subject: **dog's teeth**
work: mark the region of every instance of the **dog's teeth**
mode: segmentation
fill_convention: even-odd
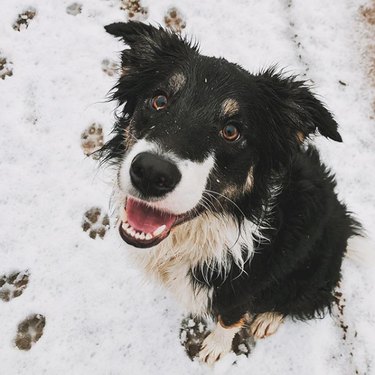
[[[125,222],[122,223],[122,227],[125,231],[129,226],[129,224]]]
[[[144,232],[141,233],[139,238],[142,240],[145,240],[146,236]]]
[[[135,235],[135,238],[138,239],[140,238],[140,233],[137,232]]]
[[[145,237],[146,240],[148,240],[152,239],[153,236],[151,235],[153,234],[147,233]]]
[[[155,237],[160,235],[166,228],[166,225],[162,225],[153,232],[153,236],[155,236]]]
[[[136,231],[133,229],[132,228],[131,235],[133,237],[135,237]]]
[[[132,228],[130,225],[126,230],[127,233],[130,234],[131,234],[132,230]]]

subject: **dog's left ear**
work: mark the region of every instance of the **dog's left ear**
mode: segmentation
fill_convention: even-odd
[[[281,122],[288,123],[283,125],[289,126],[295,134],[296,139],[301,142],[310,134],[314,134],[317,130],[324,136],[338,142],[342,142],[341,136],[337,131],[338,125],[329,111],[311,92],[304,81],[299,81],[292,77],[283,77],[281,74],[275,73],[272,69],[258,76],[262,78],[263,86],[267,91],[275,105],[277,110],[282,112]]]

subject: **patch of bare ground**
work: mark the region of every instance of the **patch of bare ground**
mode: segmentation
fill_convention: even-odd
[[[186,27],[186,22],[184,17],[180,11],[175,7],[171,7],[173,8],[168,9],[167,13],[165,14],[164,19],[165,26],[174,32],[179,33]]]
[[[367,71],[371,85],[375,88],[375,1],[373,1],[367,5],[360,7],[360,14],[363,21],[365,25],[367,43],[366,41],[366,48],[364,54],[365,60],[367,64]],[[372,97],[373,103],[372,102],[374,112],[375,114],[375,97]]]
[[[143,7],[140,0],[121,0],[121,4],[120,7],[121,9],[126,11],[129,19],[132,20],[139,21],[143,21],[147,19],[148,17],[148,9],[147,7]]]
[[[17,334],[15,340],[15,344],[18,349],[26,351],[30,350],[33,345],[42,337],[45,325],[46,324],[46,320],[44,316],[40,314],[34,314],[25,319],[18,325]]]

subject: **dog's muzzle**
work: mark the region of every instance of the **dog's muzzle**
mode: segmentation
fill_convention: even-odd
[[[159,155],[147,152],[142,152],[133,159],[130,169],[130,176],[133,186],[146,198],[161,197],[172,191],[181,179],[181,173],[175,164]]]

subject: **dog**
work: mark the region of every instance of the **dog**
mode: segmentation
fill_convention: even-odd
[[[337,123],[328,109],[315,97],[306,83],[295,76],[286,76],[273,67],[253,75],[241,67],[222,58],[207,57],[199,53],[198,46],[189,40],[162,28],[135,22],[109,24],[105,30],[122,41],[129,47],[122,52],[121,75],[111,98],[117,101],[120,107],[111,138],[100,151],[101,162],[114,166],[117,174],[116,188],[119,205],[119,235],[133,250],[133,257],[147,273],[164,284],[193,315],[212,317],[216,326],[203,342],[198,357],[210,365],[229,352],[236,333],[248,323],[255,338],[263,338],[274,333],[286,317],[303,320],[322,316],[329,311],[334,301],[334,290],[340,279],[340,270],[349,237],[360,234],[360,225],[336,197],[334,176],[320,160],[318,151],[310,144],[311,136],[318,133],[334,141],[342,142]]]

